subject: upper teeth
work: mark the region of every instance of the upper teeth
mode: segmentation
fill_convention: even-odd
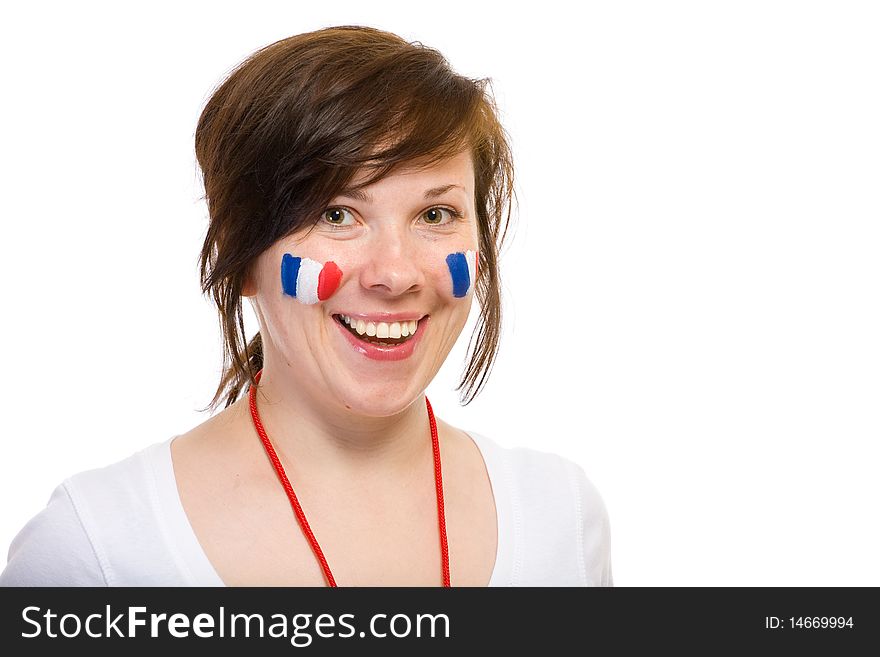
[[[413,320],[401,322],[393,322],[389,323],[383,322],[367,322],[360,319],[356,320],[348,316],[341,315],[342,321],[356,331],[360,335],[374,336],[380,338],[393,338],[408,337],[416,332],[418,324],[418,320]]]

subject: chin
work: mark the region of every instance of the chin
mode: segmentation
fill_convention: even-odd
[[[401,413],[407,409],[422,396],[422,392],[410,386],[396,390],[386,387],[374,391],[364,390],[352,390],[340,395],[339,399],[347,411],[367,417],[390,417]]]

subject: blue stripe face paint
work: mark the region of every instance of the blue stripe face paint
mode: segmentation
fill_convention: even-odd
[[[452,292],[454,297],[459,298],[465,297],[473,288],[473,284],[476,278],[478,263],[478,255],[476,251],[469,250],[463,253],[461,252],[452,253],[447,256],[446,261],[452,281]]]
[[[281,277],[283,292],[289,296],[296,297],[296,284],[301,262],[301,258],[292,256],[291,254],[285,253],[282,258],[281,271]]]

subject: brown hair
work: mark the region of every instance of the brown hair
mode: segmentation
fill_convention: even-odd
[[[457,390],[467,389],[462,402],[467,405],[482,389],[497,354],[501,329],[501,303],[498,253],[507,233],[514,198],[512,157],[505,132],[499,122],[488,79],[473,80],[455,73],[440,52],[374,28],[344,25],[289,37],[258,50],[235,69],[213,93],[200,116],[195,135],[196,156],[201,167],[209,213],[209,225],[199,260],[201,288],[217,305],[225,344],[222,378],[208,409],[233,404],[264,363],[259,331],[247,344],[242,313],[242,291],[250,266],[262,252],[278,240],[314,223],[338,191],[349,185],[359,169],[376,170],[359,187],[370,185],[401,166],[419,161],[428,165],[470,147],[475,170],[475,201],[479,231],[480,270],[474,289],[481,308],[478,323],[469,343],[470,360]]]

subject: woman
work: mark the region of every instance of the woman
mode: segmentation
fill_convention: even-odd
[[[31,520],[14,540],[1,582],[6,585],[405,585],[409,586],[610,585],[609,533],[604,505],[579,466],[556,455],[525,449],[504,449],[487,437],[461,430],[435,418],[424,392],[463,330],[475,295],[480,303],[479,324],[462,384],[467,403],[482,389],[497,352],[501,315],[497,256],[511,208],[513,169],[507,143],[484,83],[456,75],[437,51],[369,27],[338,27],[284,39],[257,52],[229,76],[208,101],[196,130],[196,153],[203,172],[210,223],[201,256],[202,285],[217,303],[226,344],[225,373],[210,407],[226,402],[224,410],[188,432],[152,446],[115,465],[73,476],[56,489],[46,509]],[[250,301],[259,321],[260,332],[245,345],[241,299]]]

